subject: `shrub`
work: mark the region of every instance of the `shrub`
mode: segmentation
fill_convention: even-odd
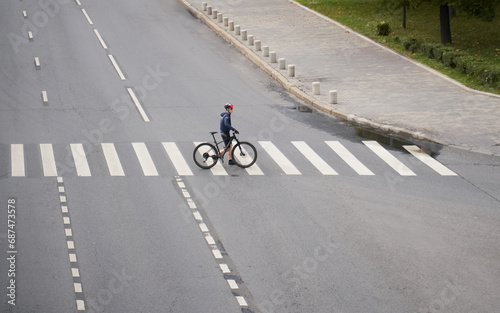
[[[447,51],[442,54],[442,62],[445,66],[453,68],[456,68],[456,63],[459,58],[466,55],[464,52],[456,51]]]
[[[440,61],[443,62],[443,54],[445,53],[452,52],[456,51],[453,48],[444,46],[441,45],[441,46],[434,49],[433,51],[435,59]]]
[[[386,22],[379,22],[377,25],[377,34],[380,36],[385,36],[389,35],[390,31],[390,27],[388,23]]]
[[[467,73],[467,67],[471,62],[475,61],[475,58],[467,55],[462,56],[458,57],[457,57],[455,61],[456,65],[455,69],[463,73]]]
[[[431,59],[436,59],[436,56],[438,49],[445,47],[441,44],[437,43],[425,43],[420,46],[420,51],[426,56]]]
[[[408,38],[403,41],[404,48],[409,51],[413,53],[418,51],[420,46],[416,39],[412,38]]]

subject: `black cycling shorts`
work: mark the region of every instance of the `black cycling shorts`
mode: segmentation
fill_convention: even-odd
[[[227,147],[231,144],[231,140],[230,135],[229,133],[221,133],[221,136],[224,142],[225,146],[226,147]]]

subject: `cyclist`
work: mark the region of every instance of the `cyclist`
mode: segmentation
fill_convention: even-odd
[[[231,157],[232,144],[229,132],[233,131],[238,134],[239,133],[235,128],[231,126],[231,114],[234,108],[234,104],[226,103],[224,107],[226,112],[221,113],[220,126],[220,132],[225,144],[225,149],[220,151],[221,155],[223,154],[226,149],[229,157],[229,161],[228,164],[233,165],[235,164]]]

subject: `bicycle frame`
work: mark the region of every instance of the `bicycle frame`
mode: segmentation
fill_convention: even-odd
[[[221,156],[220,151],[219,144],[222,143],[224,143],[224,140],[217,142],[217,139],[215,138],[215,134],[218,132],[211,132],[212,138],[213,136],[214,143],[216,150],[218,158],[223,162],[224,162],[224,157],[227,152],[227,150],[225,146],[224,148],[224,152]],[[231,145],[233,140],[235,140],[238,145],[239,141],[236,135],[237,134],[233,132],[232,136],[230,136],[230,144],[228,145]]]

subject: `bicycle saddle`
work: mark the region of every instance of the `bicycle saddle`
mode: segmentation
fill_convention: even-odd
[[[219,132],[214,131],[216,132],[210,132],[211,135],[212,133],[212,135],[217,133]]]

